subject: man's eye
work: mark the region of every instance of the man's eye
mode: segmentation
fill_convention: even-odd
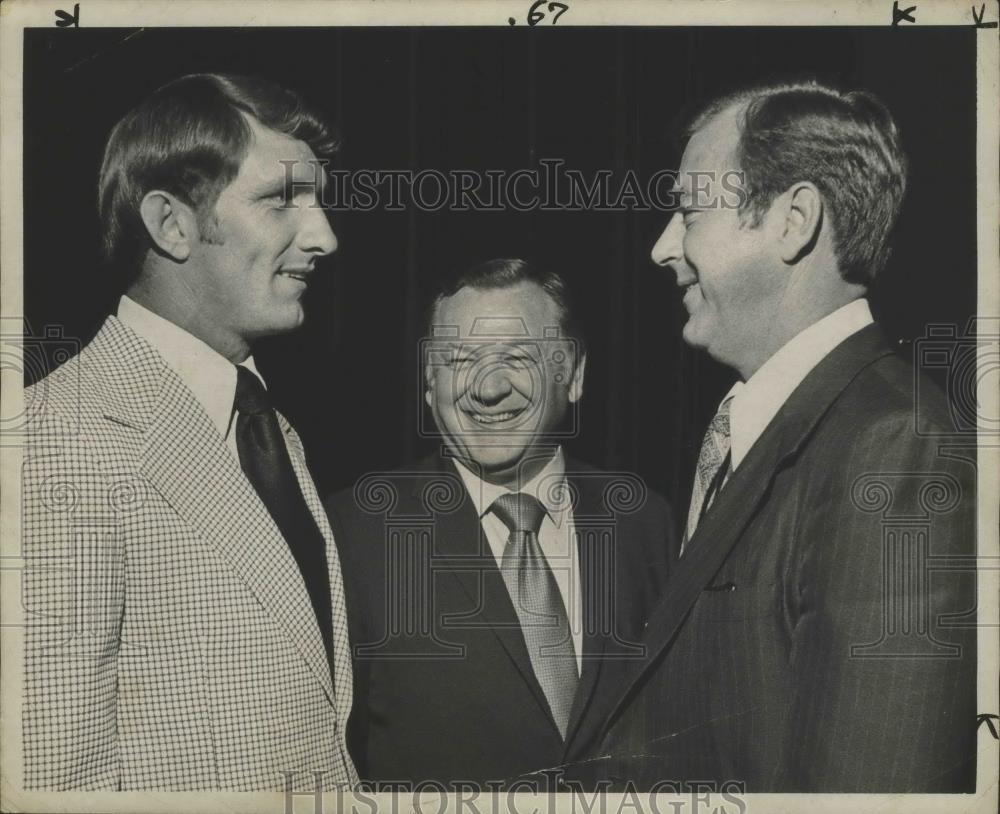
[[[504,362],[508,365],[516,368],[523,369],[534,364],[534,360],[532,357],[523,355],[508,355],[504,358]]]
[[[268,196],[264,199],[267,204],[273,207],[284,209],[289,209],[294,207],[294,202],[292,198],[282,193],[276,193]]]

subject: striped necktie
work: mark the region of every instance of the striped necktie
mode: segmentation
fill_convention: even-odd
[[[566,609],[553,574],[539,545],[538,535],[546,510],[535,497],[523,493],[510,493],[497,498],[490,508],[508,528],[510,532],[502,559],[501,571],[517,615],[534,673],[545,695],[554,720],[564,739],[578,682],[575,652]]]
[[[696,469],[684,540],[681,550],[682,554],[693,535],[700,521],[732,472],[730,448],[730,408],[733,397],[730,396],[723,401],[708,427],[704,436]]]

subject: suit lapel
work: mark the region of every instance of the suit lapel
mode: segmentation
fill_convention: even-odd
[[[435,543],[436,567],[442,566],[475,608],[475,612],[458,620],[453,617],[446,620],[448,624],[489,629],[528,686],[539,706],[557,732],[546,698],[535,676],[514,607],[475,509],[462,482],[463,502],[456,511],[435,514]],[[431,468],[456,478],[460,477],[449,459],[437,456],[429,464]]]
[[[306,503],[324,539],[329,583],[331,593],[335,695],[339,720],[347,721],[353,701],[353,687],[350,645],[346,633],[348,626],[344,596],[343,581],[338,552],[328,518],[307,467],[304,448],[298,435],[284,417],[278,412],[278,419],[286,438],[294,470]]]
[[[282,535],[214,425],[189,390],[155,350],[112,316],[94,342],[107,342],[113,352],[107,363],[114,366],[113,376],[121,378],[123,368],[129,372],[137,398],[135,404],[111,402],[105,418],[133,427],[141,434],[139,471],[201,539],[214,548],[230,565],[295,646],[332,701],[334,697],[331,677],[319,629],[300,571]],[[210,493],[203,488],[206,482],[213,484]]]
[[[817,365],[793,393],[745,458],[700,524],[668,580],[661,601],[650,617],[644,642],[647,649],[647,657],[625,668],[623,679],[616,688],[605,721],[606,726],[650,666],[670,643],[699,595],[715,575],[766,497],[774,477],[782,463],[796,453],[839,395],[862,370],[876,360],[892,353],[876,325],[871,325],[848,338]]]
[[[608,633],[605,629],[608,594],[614,576],[614,567],[601,543],[601,538],[579,530],[590,523],[590,519],[607,515],[607,509],[603,504],[603,490],[594,478],[581,477],[581,466],[567,457],[566,468],[570,494],[577,497],[572,508],[577,546],[582,607],[583,632],[582,641],[582,666],[580,679],[570,716],[565,743],[570,744],[583,716],[587,710],[601,671]]]

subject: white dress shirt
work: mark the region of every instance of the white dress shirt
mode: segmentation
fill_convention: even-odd
[[[168,365],[181,379],[201,405],[234,456],[239,457],[235,434],[234,406],[237,372],[233,364],[201,340],[126,296],[121,296],[116,316],[128,327],[154,347],[163,357]],[[251,356],[240,364],[263,380]]]
[[[582,671],[582,605],[578,549],[574,527],[573,513],[569,503],[567,490],[558,487],[565,482],[565,461],[561,446],[542,470],[518,491],[535,496],[546,510],[538,536],[539,546],[554,577],[567,614],[574,647],[578,674]],[[508,526],[490,509],[495,499],[513,490],[484,481],[456,459],[453,459],[476,510],[498,567],[502,565],[503,556],[509,534]]]
[[[840,308],[797,334],[763,364],[745,383],[737,382],[724,398],[733,397],[730,409],[731,466],[735,470],[792,393],[820,361],[850,336],[874,321],[866,299],[858,299]]]

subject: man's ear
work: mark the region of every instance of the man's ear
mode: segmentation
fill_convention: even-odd
[[[823,200],[816,186],[809,182],[798,182],[781,195],[782,205],[780,212],[783,221],[780,225],[779,250],[782,260],[787,263],[795,262],[812,249],[819,235],[823,221]]]
[[[197,219],[193,210],[175,196],[162,190],[151,190],[143,198],[140,205],[140,214],[146,229],[153,243],[160,251],[178,262],[183,262],[189,257],[192,246],[198,235]]]
[[[582,397],[586,363],[587,359],[585,351],[580,351],[578,355],[570,381],[568,391],[568,398],[571,403],[575,403]]]

